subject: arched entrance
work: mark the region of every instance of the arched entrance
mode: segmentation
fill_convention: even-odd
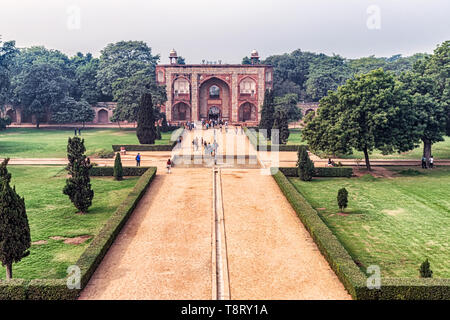
[[[219,120],[220,118],[220,109],[216,106],[214,106],[210,108],[208,114],[208,120]]]
[[[17,117],[16,110],[12,109],[9,109],[6,113],[7,116],[11,119],[11,123],[16,123],[17,121]]]
[[[239,121],[245,122],[246,121],[257,121],[257,112],[256,107],[254,104],[247,102],[243,104],[242,104],[240,108],[239,109]]]
[[[103,109],[98,112],[98,123],[107,123],[109,122],[108,111],[104,109]]]
[[[181,102],[172,107],[172,120],[175,121],[190,121],[191,119],[191,111],[190,106],[185,103]]]
[[[214,77],[212,77],[201,83],[199,90],[199,99],[198,118],[201,119],[216,120],[221,119],[231,121],[231,95],[229,85],[224,80]]]

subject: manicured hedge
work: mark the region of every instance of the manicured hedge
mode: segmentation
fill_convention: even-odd
[[[164,145],[151,145],[147,144],[135,145],[112,145],[112,148],[114,152],[119,152],[121,147],[125,147],[126,151],[171,151],[176,144],[176,142],[173,142],[175,143]]]
[[[112,145],[112,148],[114,152],[119,152],[121,147],[125,147],[126,151],[170,151],[176,146],[177,142],[177,141],[172,142],[172,143],[164,145],[145,144],[133,145]],[[182,135],[185,129],[176,127],[178,131],[176,134],[175,138],[178,139],[178,137]]]
[[[107,221],[96,237],[92,241],[80,257],[76,264],[81,269],[81,289],[68,289],[66,283],[67,279],[35,279],[30,281],[22,279],[14,279],[10,281],[0,280],[0,300],[65,300],[76,299],[82,290],[86,285],[124,225],[156,175],[156,168],[152,167],[146,168],[142,167],[143,174],[127,197]],[[108,172],[113,172],[113,168],[101,167],[95,167],[98,173],[104,175]],[[136,175],[139,171],[135,171]]]
[[[26,283],[27,281],[23,279],[13,279],[8,281],[6,280],[0,280],[0,300],[22,300],[26,299]]]
[[[322,167],[318,168],[315,168],[314,178],[315,177],[351,177],[353,173],[353,168],[349,167]],[[297,177],[298,175],[297,167],[280,167],[279,169],[285,176],[292,177]]]
[[[90,171],[90,176],[113,176],[114,172],[114,168],[113,167],[93,166]],[[142,176],[148,169],[153,167],[123,167],[123,176]]]
[[[354,299],[359,299],[396,300],[400,299],[417,300],[450,300],[450,279],[438,279],[430,278],[426,279],[418,278],[381,278],[381,289],[369,289],[366,284],[367,282],[367,277],[359,268],[337,238],[321,219],[317,212],[290,182],[280,169],[273,177],[297,214],[302,222],[313,238],[319,249],[326,259],[345,287]]]

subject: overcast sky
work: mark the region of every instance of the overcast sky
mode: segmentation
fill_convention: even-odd
[[[124,40],[142,40],[148,43],[154,54],[161,53],[161,63],[168,63],[168,53],[172,47],[190,63],[200,63],[204,59],[213,61],[221,59],[225,63],[238,63],[255,48],[259,51],[262,58],[298,49],[329,54],[335,53],[350,58],[372,55],[389,56],[396,54],[410,55],[417,52],[432,52],[436,45],[450,38],[450,0],[445,0],[0,0],[0,32],[3,40],[16,40],[18,47],[41,45],[72,55],[79,51],[92,53],[97,57],[102,48],[109,43]]]

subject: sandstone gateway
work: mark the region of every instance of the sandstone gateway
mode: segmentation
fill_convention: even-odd
[[[263,102],[265,90],[273,87],[273,67],[259,63],[259,56],[257,51],[253,50],[251,54],[251,64],[247,65],[238,64],[238,65],[216,63],[184,65],[177,63],[178,57],[176,51],[172,50],[169,55],[170,65],[157,65],[156,70],[157,83],[166,85],[167,95],[167,101],[162,108],[170,122],[179,122],[223,119],[231,123],[245,123],[250,126],[258,123]]]

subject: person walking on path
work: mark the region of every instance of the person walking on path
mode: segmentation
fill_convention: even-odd
[[[172,163],[170,159],[171,158],[169,158],[166,164],[167,172],[169,174],[171,173],[171,169]]]
[[[138,153],[136,157],[136,166],[139,167],[140,167],[141,157],[140,153]]]
[[[433,167],[434,159],[432,155],[431,155],[429,159],[429,166],[431,170]]]

